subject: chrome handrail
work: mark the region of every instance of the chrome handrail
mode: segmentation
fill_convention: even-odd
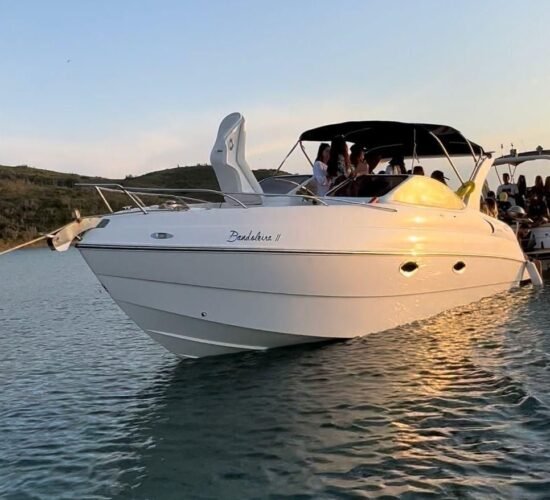
[[[98,188],[107,187],[117,187],[132,200],[141,211],[145,214],[148,214],[145,205],[136,197],[131,195],[125,187],[119,184],[113,183],[76,183],[75,186],[80,187],[91,187]],[[107,202],[107,207],[110,208],[109,204]]]
[[[325,206],[337,204],[346,204],[353,205],[385,211],[396,212],[394,208],[376,206],[368,202],[343,199],[338,197],[321,197],[316,195],[296,194],[256,193],[230,193],[212,189],[190,188],[153,188],[125,187],[116,183],[76,183],[75,186],[82,187],[92,187],[97,189],[111,213],[112,209],[101,192],[101,190],[113,192],[122,192],[127,195],[130,199],[142,213],[147,214],[148,213],[146,205],[139,199],[138,195],[143,195],[147,196],[154,195],[161,197],[168,196],[166,193],[175,193],[180,192],[214,194],[230,200],[234,202],[242,208],[249,209],[247,205],[237,198],[237,196],[255,196],[269,198],[297,198],[311,200]],[[202,203],[216,203],[203,199],[183,196],[171,195],[173,197],[181,200],[187,208],[191,208],[184,200],[196,201]]]
[[[164,192],[192,192],[210,194],[215,194],[224,197],[228,198],[238,204],[242,208],[248,208],[247,205],[242,202],[233,195],[239,195],[258,196],[258,193],[228,193],[217,190],[197,188],[136,188],[129,188],[133,191],[138,189],[144,192],[148,192],[155,193],[159,191]]]
[[[200,192],[210,194],[214,194],[228,198],[236,203],[243,208],[248,208],[245,204],[230,194],[215,190],[209,189],[181,188],[139,188],[125,187],[116,183],[76,183],[75,186],[80,187],[118,188],[131,199],[144,214],[147,214],[146,206],[143,203],[138,197],[133,195],[138,193],[143,194],[162,194],[159,192]],[[255,193],[236,193],[240,195],[258,195]]]
[[[166,194],[154,192],[150,192],[136,191],[132,190],[132,194],[144,196],[153,196],[160,197],[173,198],[179,200],[183,203],[189,208],[188,204],[185,200],[193,202],[202,203],[214,203],[218,204],[218,202],[213,202],[209,200],[187,196],[183,196],[174,194]],[[96,188],[99,190],[104,190],[110,192],[121,192],[117,189],[108,188],[102,187],[104,188]],[[146,187],[142,189],[147,189]]]

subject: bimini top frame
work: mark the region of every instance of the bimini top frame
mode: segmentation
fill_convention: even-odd
[[[458,131],[450,126],[433,124],[396,122],[392,121],[351,121],[326,125],[303,132],[294,146],[278,168],[279,171],[286,160],[299,144],[311,164],[311,160],[307,155],[303,146],[303,141],[329,142],[337,136],[341,136],[348,142],[361,145],[367,153],[376,151],[383,158],[390,158],[394,156],[412,157],[412,159],[446,157],[459,180],[464,182],[451,158],[457,156],[472,156],[474,160],[476,169],[486,155],[482,147],[468,140]]]
[[[550,160],[550,150],[546,150],[540,146],[536,149],[537,150],[518,153],[516,149],[512,149],[509,155],[505,155],[495,159],[493,165],[496,167],[501,165],[508,164],[517,167],[521,163],[530,161],[541,160]]]
[[[521,163],[530,162],[538,160],[550,160],[550,150],[545,150],[542,146],[538,146],[535,150],[518,153],[516,149],[511,149],[510,154],[501,156],[501,157],[495,159],[493,165],[495,168],[499,182],[501,182],[500,172],[498,171],[498,167],[504,165],[508,165],[508,170],[512,181],[514,181],[516,169]]]

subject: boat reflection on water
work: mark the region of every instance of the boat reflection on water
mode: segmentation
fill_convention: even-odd
[[[159,372],[156,382],[141,396],[144,410],[127,424],[128,438],[136,453],[126,460],[116,488],[120,497],[195,498],[241,498],[303,495],[307,498],[331,497],[355,492],[394,495],[410,491],[427,494],[491,494],[522,495],[522,485],[546,477],[546,464],[531,460],[528,473],[525,464],[535,449],[540,456],[549,456],[548,409],[531,392],[529,378],[516,376],[515,362],[525,365],[549,351],[548,346],[539,350],[540,337],[520,331],[516,318],[530,314],[538,305],[537,291],[524,289],[448,313],[428,321],[346,342],[305,346],[222,358],[185,362]]]

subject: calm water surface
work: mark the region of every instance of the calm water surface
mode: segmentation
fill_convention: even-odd
[[[550,291],[526,289],[493,298],[428,321],[347,342],[183,362],[155,344],[115,306],[75,250],[60,255],[44,250],[28,250],[0,258],[0,497],[6,499],[119,499],[371,498],[550,498]]]

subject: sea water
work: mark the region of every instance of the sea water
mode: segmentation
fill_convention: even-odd
[[[41,249],[23,251],[0,258],[0,499],[91,499],[400,498],[550,498],[550,290],[520,289],[425,321],[349,341],[183,362],[152,341],[118,309],[74,249],[62,255]]]

